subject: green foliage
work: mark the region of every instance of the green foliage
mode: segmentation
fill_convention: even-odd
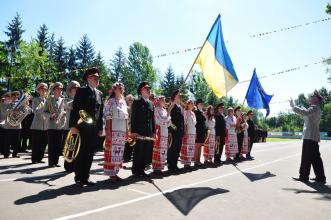
[[[94,53],[94,48],[92,43],[86,34],[85,34],[79,42],[76,51],[76,56],[79,63],[79,67],[82,68],[86,68],[91,66],[94,60],[95,52]]]
[[[120,47],[115,53],[111,61],[110,62],[110,69],[112,77],[113,79],[114,77],[114,81],[122,81],[124,73],[127,69],[127,60],[124,53],[122,48]],[[128,81],[128,79],[125,80]]]
[[[161,86],[162,96],[163,94],[166,98],[170,98],[173,92],[178,88],[175,81],[175,73],[171,65],[169,65],[165,73],[164,79],[161,82]]]
[[[26,30],[23,30],[21,18],[19,14],[17,13],[13,20],[9,23],[7,27],[8,31],[3,32],[7,35],[8,39],[9,38],[5,43],[7,50],[8,51],[11,58],[11,61],[14,62],[14,60],[13,59],[19,47],[19,46],[22,41],[22,36],[25,31]]]
[[[156,71],[154,67],[153,66],[153,61],[152,56],[149,51],[148,47],[145,46],[138,42],[134,42],[129,48],[128,64],[128,68],[131,73],[130,74],[132,78],[131,80],[136,81],[136,85],[142,81],[148,81],[153,88],[154,88],[154,84],[156,83]]]
[[[326,13],[331,14],[331,4],[329,4],[331,3],[327,4],[326,9]]]
[[[12,76],[11,83],[13,90],[19,90],[23,89],[26,91],[33,91],[35,86],[36,82],[45,80],[45,75],[43,74],[43,70],[47,64],[47,51],[43,51],[40,55],[41,48],[38,42],[32,39],[29,43],[23,42],[19,45],[20,51],[20,55],[16,57],[19,64],[19,68],[12,72]]]

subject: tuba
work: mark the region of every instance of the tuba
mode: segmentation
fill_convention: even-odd
[[[10,109],[8,114],[6,118],[5,124],[7,124],[12,127],[16,127],[20,125],[20,124],[24,119],[27,115],[31,113],[31,109],[29,106],[29,101],[31,97],[28,93],[23,93],[17,102],[13,107],[14,108]]]
[[[71,163],[74,161],[78,154],[80,149],[81,141],[81,137],[79,133],[77,134],[72,134],[70,130],[65,141],[64,151],[63,153],[65,161],[69,162],[67,163]],[[89,114],[84,110],[80,110],[79,112],[80,118],[77,123],[77,125],[81,124],[82,123],[92,124],[93,122],[93,120]]]

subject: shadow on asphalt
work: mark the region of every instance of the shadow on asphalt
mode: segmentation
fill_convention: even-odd
[[[184,188],[180,189],[170,192],[164,193],[151,179],[150,183],[160,192],[161,192],[164,197],[171,203],[184,215],[188,215],[193,208],[200,202],[205,199],[211,196],[217,195],[225,193],[230,192],[229,190],[218,188],[212,189],[214,188],[206,187]]]
[[[331,201],[331,186],[329,185],[324,185],[320,183],[316,182],[303,182],[303,183],[313,189],[311,190],[302,189],[290,188],[283,188],[283,189],[288,191],[292,191],[296,194],[304,193],[315,194],[322,196],[315,199],[320,200],[327,200]]]
[[[234,166],[240,173],[241,173],[246,177],[252,182],[258,181],[261,180],[272,177],[275,177],[276,175],[271,173],[270,171],[265,171],[267,172],[259,174],[257,173],[253,173],[245,172],[239,169],[235,163]]]
[[[16,179],[15,181],[19,182],[19,181],[28,183],[45,184],[49,186],[55,186],[49,183],[56,180],[67,175],[68,175],[68,173],[63,171],[61,172],[60,172],[52,174],[39,176],[33,177],[24,177]]]

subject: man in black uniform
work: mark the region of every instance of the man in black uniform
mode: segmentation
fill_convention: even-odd
[[[252,148],[255,138],[255,125],[253,119],[253,111],[251,110],[249,110],[247,114],[249,119],[247,121],[249,127],[248,128],[249,145],[249,151],[247,155],[247,158],[249,159],[253,158],[251,156],[251,152]]]
[[[196,118],[197,121],[196,126],[196,137],[195,156],[195,164],[196,166],[201,165],[200,159],[201,157],[201,149],[204,144],[206,137],[207,130],[205,122],[206,122],[206,118],[203,111],[203,100],[198,98],[196,102],[197,110],[194,111]]]
[[[217,113],[215,117],[216,123],[215,127],[216,137],[216,147],[214,161],[215,163],[219,163],[221,162],[221,158],[225,142],[226,131],[226,127],[224,111],[224,103],[219,103],[217,106]]]
[[[172,104],[169,109],[170,110],[171,122],[175,127],[176,128],[171,130],[172,140],[171,146],[169,146],[168,155],[167,154],[168,170],[171,171],[175,171],[179,170],[177,164],[182,144],[182,140],[184,133],[184,121],[183,110],[181,106],[181,95],[179,90],[177,90],[172,94],[171,98]]]
[[[89,181],[89,172],[93,161],[94,151],[96,147],[97,143],[97,135],[101,136],[102,134],[103,123],[102,122],[103,113],[102,94],[97,88],[99,85],[99,73],[100,73],[98,68],[90,68],[84,73],[83,79],[87,82],[87,86],[78,89],[74,98],[73,104],[73,108],[70,114],[70,118],[69,125],[70,129],[73,134],[77,134],[79,131],[81,138],[81,144],[79,153],[74,162],[75,180],[77,186],[83,187],[86,185],[94,185],[94,182]],[[82,123],[78,125],[77,123],[80,117],[79,112],[80,110],[84,110],[90,115],[93,120],[93,124]]]
[[[138,177],[146,177],[147,175],[144,170],[151,157],[150,153],[152,150],[153,145],[153,141],[149,140],[142,140],[146,137],[155,137],[155,128],[154,109],[153,105],[149,99],[150,93],[150,87],[148,82],[141,82],[138,88],[137,92],[141,97],[133,102],[132,106],[131,119],[131,134],[133,138],[136,138],[136,143],[134,147],[133,156],[132,174]]]

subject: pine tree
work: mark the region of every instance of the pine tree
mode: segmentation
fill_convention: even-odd
[[[127,65],[127,61],[124,53],[122,48],[120,47],[115,53],[112,60],[110,62],[110,70],[113,78],[117,81],[121,81],[123,77],[123,73]]]
[[[78,66],[81,68],[86,68],[93,64],[95,54],[93,45],[92,44],[92,43],[86,34],[85,34],[79,42],[76,51],[76,55],[78,62]]]
[[[55,59],[55,54],[56,46],[55,35],[53,32],[48,42],[48,57],[49,61],[54,61]]]
[[[12,21],[11,21],[7,27],[8,31],[4,31],[4,33],[10,38],[5,43],[8,53],[9,54],[11,63],[14,62],[14,58],[15,54],[19,48],[19,46],[22,41],[22,36],[25,31],[26,30],[23,30],[21,18],[19,14],[17,12],[16,15]]]
[[[69,49],[68,54],[68,59],[67,68],[70,72],[77,68],[76,53],[76,51],[74,47],[72,45]]]
[[[48,47],[48,29],[46,25],[44,24],[43,24],[38,31],[37,36],[37,42],[38,42],[40,47],[44,50],[46,50]]]
[[[188,86],[184,80],[185,80],[183,74],[182,75],[176,78],[175,86],[176,84],[176,89],[180,89],[180,91],[182,94],[182,100],[185,101],[189,98],[188,91]]]
[[[161,87],[162,93],[165,97],[171,97],[172,93],[177,89],[176,87],[175,78],[175,74],[173,68],[169,65],[165,73],[165,75],[164,79],[161,83]]]
[[[66,70],[67,64],[67,55],[66,48],[64,44],[65,44],[63,38],[61,37],[57,42],[55,49],[55,61],[58,73],[59,72],[64,72]]]
[[[107,67],[102,56],[100,52],[99,51],[93,63],[93,67],[94,66],[98,67],[102,79],[100,82],[100,84],[99,89],[104,92],[106,93],[109,88],[111,88],[113,83],[114,83],[114,79],[111,76],[110,72]]]

